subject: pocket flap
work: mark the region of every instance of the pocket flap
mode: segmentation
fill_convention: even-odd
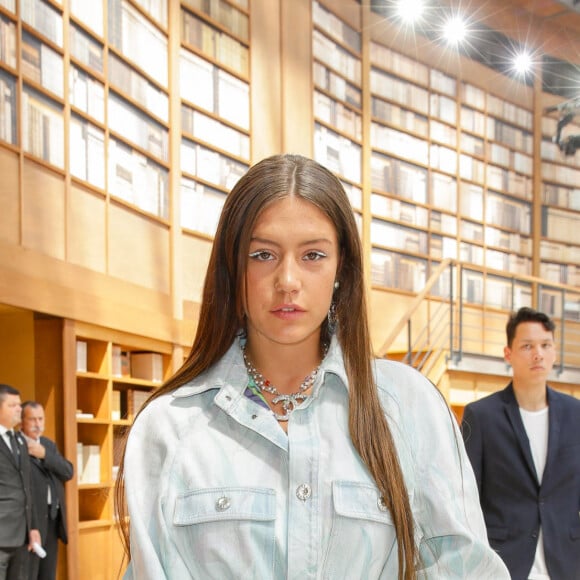
[[[223,520],[237,520],[270,521],[275,520],[276,514],[276,495],[273,489],[241,488],[234,488],[226,487],[188,491],[177,496],[173,520],[174,525],[181,526]]]
[[[335,481],[332,486],[333,488],[333,502],[336,513],[342,516],[393,525],[391,515],[387,508],[383,503],[379,493],[378,488],[373,485],[347,481]]]

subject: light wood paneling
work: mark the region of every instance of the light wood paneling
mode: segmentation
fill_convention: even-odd
[[[0,193],[0,239],[13,244],[19,244],[19,223],[20,225],[19,210],[20,205],[19,198],[19,176],[18,159],[15,153],[6,149],[0,148]]]
[[[35,387],[34,400],[42,404],[45,410],[45,435],[56,442],[62,453],[64,448],[64,427],[62,419],[63,401],[63,348],[62,319],[35,316],[34,323],[34,361]]]
[[[201,302],[201,299],[207,266],[211,252],[212,243],[208,240],[201,239],[184,233],[181,238],[183,255],[183,265],[181,270],[184,294],[183,297],[185,301]]]
[[[113,329],[120,329],[163,340],[173,341],[178,326],[171,316],[171,301],[169,296],[114,277],[105,275],[33,252],[0,242],[0,260],[2,271],[0,278],[0,300],[8,304],[77,320],[89,321]]]
[[[252,9],[250,13],[250,24],[252,32],[252,48],[250,52],[251,64],[251,81],[250,85],[251,95],[251,124],[253,133],[260,135],[260,139],[252,140],[251,158],[255,162],[282,150],[282,105],[280,97],[282,80],[280,67],[281,51],[280,36],[281,32],[280,13],[280,0],[252,0]]]
[[[160,292],[169,293],[170,288],[169,267],[169,234],[168,227],[133,211],[127,208],[111,203],[109,207],[109,229],[108,233],[109,263],[108,271],[111,275]]]
[[[25,310],[14,310],[0,313],[0,382],[8,384],[16,388],[20,391],[22,401],[33,398],[35,381],[34,370],[34,326],[33,313]]]
[[[78,572],[78,580],[111,580],[117,577],[116,570],[113,566],[111,541],[112,537],[109,525],[101,528],[80,531],[78,547],[78,560],[80,564]]]
[[[282,0],[281,6],[282,38],[282,114],[283,126],[282,151],[302,154],[308,156],[313,156],[313,142],[311,130],[313,123],[312,47],[310,38],[311,34],[305,32],[311,30],[311,0]]]
[[[71,189],[69,211],[67,218],[68,233],[67,240],[67,260],[75,264],[86,267],[99,272],[105,272],[106,268],[106,202],[103,196],[73,185]]]
[[[25,159],[23,167],[22,194],[22,242],[23,246],[62,260],[65,258],[65,185],[63,177],[41,167],[32,161]]]

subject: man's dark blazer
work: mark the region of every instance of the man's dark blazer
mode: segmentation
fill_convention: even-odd
[[[45,437],[40,437],[40,443],[44,446],[46,454],[44,459],[40,459],[30,456],[31,466],[33,502],[38,527],[42,539],[46,537],[47,526],[49,515],[47,499],[49,485],[57,496],[52,498],[53,502],[57,501],[60,508],[58,516],[59,517],[58,536],[63,542],[67,544],[66,513],[64,483],[73,477],[73,467],[71,462],[66,459],[60,454],[56,445],[53,441]]]
[[[466,405],[462,421],[462,432],[468,454],[474,470],[490,543],[506,563],[513,580],[527,580],[534,558],[540,526],[543,534],[546,563],[550,577],[554,580],[580,580],[580,400],[547,388],[549,427],[547,458],[541,485],[538,481],[529,443],[511,382],[506,389]]]
[[[0,549],[20,547],[28,543],[28,532],[36,526],[36,518],[32,511],[31,483],[31,468],[26,443],[22,435],[16,431],[15,435],[20,454],[19,467],[15,461],[11,450],[2,437],[0,441]]]

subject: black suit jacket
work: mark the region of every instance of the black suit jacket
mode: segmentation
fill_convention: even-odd
[[[28,543],[28,532],[36,527],[36,518],[32,511],[30,461],[25,440],[21,434],[16,431],[15,435],[20,454],[19,466],[15,461],[12,452],[1,436],[0,439],[0,548],[16,548]]]
[[[35,512],[39,530],[42,538],[46,537],[47,524],[49,516],[49,510],[47,500],[49,486],[54,494],[52,502],[57,502],[60,507],[59,516],[58,537],[67,544],[66,513],[64,483],[73,477],[73,464],[60,454],[55,443],[46,437],[41,437],[40,442],[46,450],[45,459],[40,459],[30,456],[32,481],[33,507]]]
[[[549,426],[547,459],[541,483],[537,477],[530,446],[511,382],[506,389],[466,405],[462,422],[462,431],[467,451],[475,473],[490,543],[506,563],[513,580],[527,580],[534,558],[540,526],[542,530],[547,568],[551,578],[555,580],[580,580],[580,400],[547,388]]]

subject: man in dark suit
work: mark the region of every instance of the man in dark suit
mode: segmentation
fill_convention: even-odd
[[[580,400],[558,392],[548,386],[546,382],[556,360],[555,323],[544,313],[525,307],[510,316],[506,327],[507,345],[504,349],[504,358],[513,368],[513,380],[505,389],[467,405],[462,419],[462,431],[467,451],[475,473],[490,543],[506,563],[513,580],[580,580]]]
[[[54,442],[43,436],[45,420],[44,410],[41,404],[28,400],[22,406],[22,421],[21,430],[26,439],[31,462],[33,503],[46,557],[42,559],[35,554],[31,553],[29,580],[55,580],[56,574],[59,538],[66,544],[67,540],[64,483],[73,477],[73,464],[62,456]]]
[[[30,463],[26,443],[22,435],[14,431],[14,426],[20,422],[21,414],[21,404],[19,390],[5,384],[0,384],[0,580],[27,580],[28,566],[28,551],[34,543],[41,544],[41,538],[35,524],[35,516],[32,510]]]

